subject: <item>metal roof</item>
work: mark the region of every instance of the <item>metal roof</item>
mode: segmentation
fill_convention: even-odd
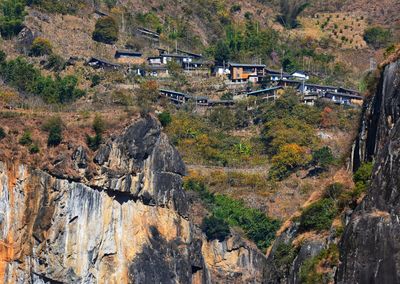
[[[361,99],[362,101],[363,97],[359,95],[353,95],[344,93],[336,92],[326,92],[325,95],[328,94],[341,97],[346,97],[348,98]]]
[[[273,87],[260,90],[250,92],[245,95],[251,96],[261,94],[267,92],[276,90],[281,89],[283,88],[280,86],[275,86],[277,87]]]
[[[254,67],[265,68],[266,66],[267,65],[259,64],[253,64],[237,63],[229,63],[229,66],[238,67]]]
[[[120,54],[124,54],[138,56],[142,56],[142,53],[131,50],[123,49],[119,49],[121,50],[116,50],[116,51],[115,55]]]

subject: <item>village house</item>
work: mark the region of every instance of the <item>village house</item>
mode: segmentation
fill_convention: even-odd
[[[123,64],[132,64],[139,65],[145,63],[145,59],[142,57],[142,53],[133,51],[131,50],[118,50],[115,52],[115,56],[114,56],[118,63]]]
[[[246,81],[255,82],[259,82],[264,76],[264,70],[266,66],[261,64],[249,64],[233,63],[229,63],[230,77],[231,81],[234,82],[248,82]]]
[[[247,97],[252,96],[260,98],[276,98],[283,93],[283,87],[279,86],[275,86],[277,87],[274,87],[263,89],[258,90],[250,92],[246,94]]]
[[[153,57],[148,57],[147,60],[148,64],[151,65],[160,65],[162,64],[162,60],[160,56],[151,56]]]
[[[177,63],[183,67],[186,65],[184,64],[189,64],[193,61],[193,57],[187,55],[175,54],[161,53],[163,54],[160,54],[161,59],[161,63],[166,65],[169,62],[173,61]]]
[[[113,69],[117,69],[121,67],[120,65],[107,60],[95,57],[91,57],[87,62],[87,66],[88,65],[94,68],[103,69],[109,69],[107,70]]]
[[[327,86],[315,84],[303,83],[305,84],[300,84],[299,89],[300,92],[305,93],[317,93],[322,94],[326,92],[338,92],[338,87],[331,86]]]
[[[202,54],[198,54],[186,51],[179,49],[177,49],[177,51],[179,54],[183,54],[191,57],[197,60],[201,60],[203,58]]]
[[[160,34],[156,32],[146,28],[142,27],[138,27],[136,30],[136,35],[142,37],[146,38],[152,41],[158,42],[160,38]]]
[[[301,88],[302,84],[302,82],[301,81],[285,79],[279,79],[277,82],[277,86],[279,86],[285,88],[291,87],[292,88],[297,89]]]
[[[230,69],[226,66],[214,66],[211,68],[211,72],[212,76],[221,77],[229,76],[230,74]]]
[[[173,102],[177,104],[181,104],[185,103],[189,100],[189,96],[188,95],[181,92],[173,91],[172,90],[160,89],[159,91],[161,96],[165,97],[169,99]]]
[[[303,71],[296,71],[292,73],[291,73],[290,77],[292,78],[290,79],[299,80],[303,80],[301,81],[305,80],[303,81],[309,80],[309,75],[308,75]]]
[[[265,68],[265,76],[269,78],[271,82],[272,81],[277,81],[281,79],[289,79],[289,74],[284,72],[282,71],[284,70],[274,70],[269,68]]]
[[[337,104],[346,105],[352,105],[361,106],[363,103],[363,97],[359,95],[348,94],[344,93],[327,91],[328,92],[324,92],[323,99],[329,100]]]
[[[338,90],[339,93],[341,93],[353,95],[360,95],[360,93],[358,91],[354,90],[341,87],[339,87]]]
[[[307,105],[314,106],[316,101],[320,98],[320,95],[317,93],[307,93],[303,95],[303,103]]]
[[[169,76],[169,72],[167,67],[165,66],[159,66],[156,65],[152,66],[148,66],[146,69],[146,75],[148,75],[154,77],[167,77]]]

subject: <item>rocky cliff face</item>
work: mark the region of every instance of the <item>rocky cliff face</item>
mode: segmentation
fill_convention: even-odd
[[[345,230],[341,243],[341,263],[338,270],[337,277],[337,283],[400,283],[400,206],[399,202],[400,190],[400,60],[388,65],[383,69],[381,78],[376,93],[365,111],[361,134],[356,144],[354,155],[357,167],[357,162],[374,160],[374,167],[371,185],[366,197],[353,213],[350,221]]]
[[[92,161],[84,147],[78,146],[72,155],[59,162],[72,166],[78,174],[71,178],[56,167],[49,172],[16,163],[0,162],[0,278],[5,283],[214,283],[224,279],[232,279],[231,283],[260,283],[265,262],[264,255],[237,235],[224,242],[208,242],[200,231],[191,221],[188,214],[190,205],[182,188],[182,177],[185,173],[185,167],[175,148],[171,145],[155,119],[149,117],[135,121],[120,137],[113,137],[99,149]]]

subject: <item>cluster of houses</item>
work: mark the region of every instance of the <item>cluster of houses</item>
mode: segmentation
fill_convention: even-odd
[[[87,64],[92,67],[110,70],[111,69],[125,69],[132,73],[142,76],[165,77],[169,76],[168,65],[170,62],[174,62],[179,67],[187,71],[202,70],[200,69],[208,68],[209,64],[203,58],[202,54],[197,54],[182,50],[176,48],[175,52],[168,52],[166,49],[158,48],[159,55],[157,56],[144,57],[142,53],[131,50],[116,50],[114,56],[115,62],[97,57],[93,57],[88,60]]]

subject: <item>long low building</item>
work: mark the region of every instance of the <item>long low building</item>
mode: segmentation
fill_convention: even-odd
[[[275,86],[277,87],[272,87],[264,89],[262,89],[250,92],[247,93],[246,96],[250,96],[261,97],[259,96],[272,97],[270,96],[277,97],[280,93],[278,92],[284,88],[280,86]]]
[[[323,96],[324,99],[327,99],[333,102],[338,104],[349,105],[362,105],[363,101],[363,97],[359,95],[348,94],[339,92],[325,92]]]
[[[169,99],[173,102],[177,104],[183,104],[187,103],[192,102],[199,106],[211,107],[221,105],[230,106],[234,104],[234,100],[212,100],[207,97],[203,96],[194,96],[172,90],[160,89],[159,91],[161,95]]]

